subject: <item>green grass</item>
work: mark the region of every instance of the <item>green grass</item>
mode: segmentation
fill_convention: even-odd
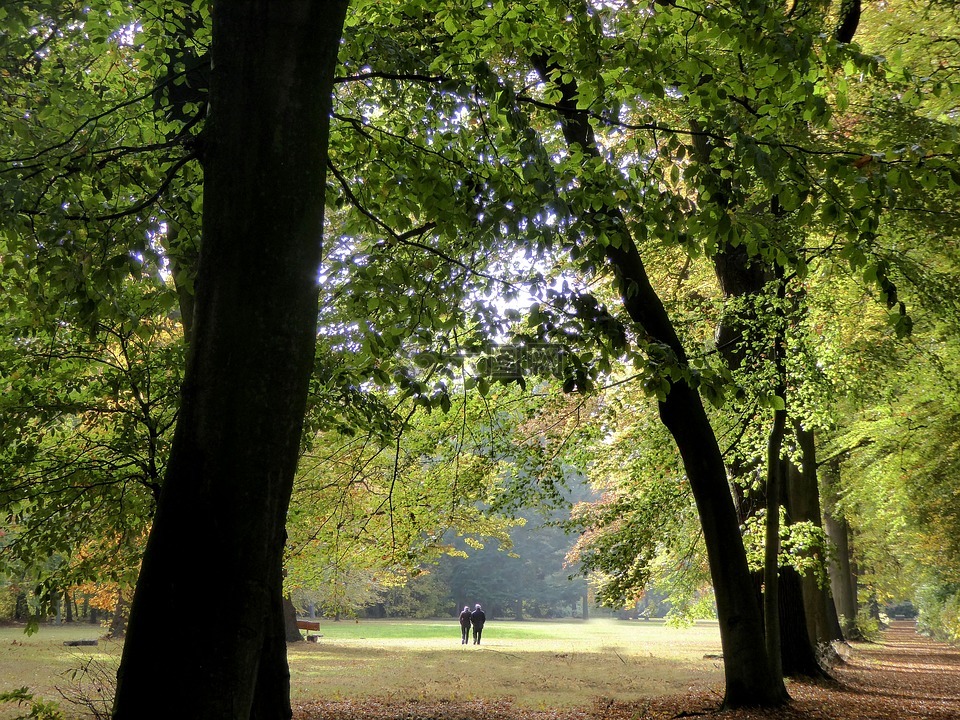
[[[488,621],[481,646],[461,645],[458,623],[453,619],[447,622],[373,621],[322,622],[320,641],[289,648],[294,702],[320,698],[369,698],[463,700],[508,698],[520,705],[532,708],[589,705],[597,698],[633,699],[681,692],[690,686],[718,685],[723,681],[720,661],[703,657],[721,652],[716,624],[702,624],[686,629],[668,628],[661,623],[606,620],[555,622]]]
[[[718,628],[710,622],[683,629],[669,628],[660,623],[607,620],[542,622],[488,621],[481,646],[461,645],[457,620],[442,621],[321,621],[320,642],[289,645],[293,704],[322,699],[468,700],[509,698],[521,706],[535,708],[591,705],[597,698],[627,700],[685,691],[689,686],[715,686],[722,690],[721,661],[703,656],[720,652]],[[70,689],[69,673],[91,658],[102,665],[115,668],[121,649],[119,643],[101,641],[98,647],[64,647],[64,640],[96,639],[103,631],[94,625],[42,626],[39,633],[27,638],[20,628],[0,628],[0,692],[26,686],[39,698],[61,700],[57,688]],[[192,642],[203,642],[195,631],[185,627],[183,636],[175,641],[189,654]],[[0,704],[0,719],[17,717],[16,707]]]
[[[68,675],[91,660],[115,669],[121,650],[120,643],[100,639],[98,646],[64,647],[64,641],[98,639],[105,632],[101,626],[77,623],[66,626],[43,625],[38,633],[30,636],[25,635],[22,627],[0,627],[0,693],[26,686],[35,697],[47,700],[63,701],[57,687],[69,692],[74,685]],[[0,716],[3,720],[29,714],[29,706],[18,707],[14,704],[0,704]],[[70,705],[62,701],[61,706],[65,711]]]

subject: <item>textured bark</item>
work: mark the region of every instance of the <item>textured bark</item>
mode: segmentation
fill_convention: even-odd
[[[215,7],[201,256],[197,278],[194,335],[188,358],[179,418],[165,480],[132,607],[118,681],[114,718],[126,720],[191,716],[209,720],[291,717],[282,607],[282,559],[285,517],[297,461],[308,382],[314,355],[326,161],[332,81],[347,0],[324,2],[305,0],[235,0]],[[171,609],[191,603],[209,586],[238,601],[230,626],[183,652],[182,625]]]

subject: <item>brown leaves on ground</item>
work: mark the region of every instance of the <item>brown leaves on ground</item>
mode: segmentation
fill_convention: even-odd
[[[788,689],[793,700],[785,707],[774,709],[744,709],[719,713],[716,709],[721,699],[712,689],[630,703],[598,700],[592,708],[579,709],[533,710],[519,707],[508,701],[447,702],[443,701],[337,701],[314,703],[296,708],[295,719],[300,720],[672,720],[676,718],[712,717],[722,720],[757,720],[773,718],[787,720],[960,720],[960,650],[916,635],[912,622],[896,622],[886,631],[879,644],[857,644],[844,664],[834,669],[834,682],[791,682]]]

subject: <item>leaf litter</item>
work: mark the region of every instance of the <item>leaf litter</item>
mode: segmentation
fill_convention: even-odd
[[[529,709],[506,699],[455,701],[386,698],[378,700],[337,700],[305,703],[294,708],[294,720],[673,720],[677,718],[709,717],[724,720],[960,720],[960,649],[918,635],[912,622],[896,621],[884,632],[880,643],[859,643],[845,649],[846,661],[832,669],[832,679],[824,681],[795,680],[787,682],[792,701],[784,707],[772,709],[748,708],[718,712],[723,688],[715,687],[692,688],[687,693],[629,702],[600,698],[587,708]]]

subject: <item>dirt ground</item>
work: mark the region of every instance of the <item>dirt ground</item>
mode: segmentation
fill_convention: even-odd
[[[506,702],[446,703],[324,702],[295,708],[295,720],[670,720],[687,717],[712,717],[724,720],[756,720],[774,718],[786,720],[960,720],[960,648],[938,643],[917,635],[912,622],[895,622],[884,633],[879,644],[857,644],[846,652],[846,662],[833,670],[834,681],[824,682],[789,682],[788,687],[792,700],[789,705],[773,710],[740,710],[717,713],[716,709],[722,699],[715,689],[653,699],[640,703],[620,703],[598,700],[593,707],[573,710],[533,711],[516,707]]]

